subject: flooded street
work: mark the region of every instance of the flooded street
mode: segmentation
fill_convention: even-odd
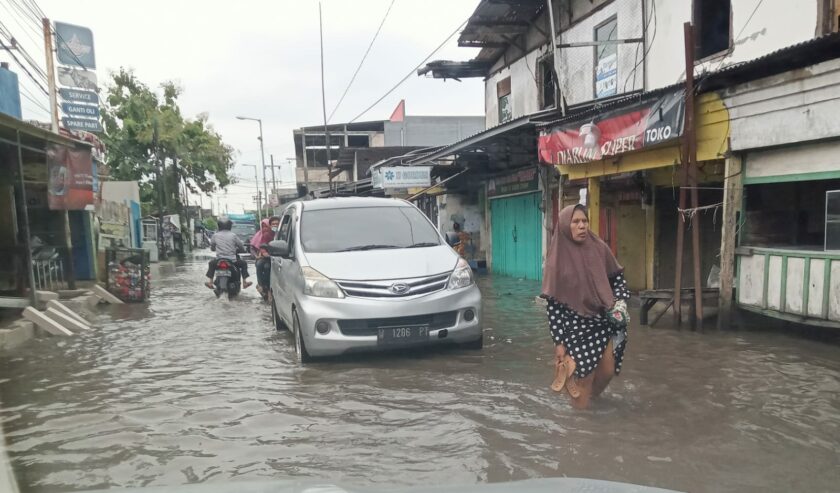
[[[347,359],[297,366],[289,335],[273,331],[268,311],[251,287],[237,302],[218,302],[201,283],[204,262],[184,263],[156,280],[149,306],[105,307],[94,324],[97,330],[70,339],[44,338],[0,358],[1,415],[15,469],[24,492],[52,492],[99,488],[270,479],[311,478],[355,484],[405,485],[495,482],[538,477],[589,477],[689,491],[836,491],[840,473],[840,347],[778,332],[699,333],[664,329],[633,327],[623,371],[591,411],[577,412],[548,388],[552,375],[551,349],[542,307],[534,301],[539,284],[507,278],[482,278],[486,339],[484,351],[450,350]]]

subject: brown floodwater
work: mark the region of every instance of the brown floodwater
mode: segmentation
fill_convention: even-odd
[[[334,360],[298,367],[288,334],[273,331],[268,310],[251,290],[234,302],[218,302],[201,283],[204,262],[191,262],[156,277],[150,305],[101,308],[94,322],[95,330],[69,339],[37,339],[11,353],[0,354],[0,412],[13,465],[23,492],[58,492],[99,488],[276,479],[316,479],[362,485],[417,485],[492,482],[544,477],[588,477],[689,491],[837,491],[840,480],[840,345],[782,331],[698,332],[662,327],[651,329],[633,325],[622,373],[588,412],[573,411],[565,399],[548,388],[552,375],[551,350],[542,306],[534,301],[538,283],[501,277],[482,277],[486,342],[484,351],[440,350]]]

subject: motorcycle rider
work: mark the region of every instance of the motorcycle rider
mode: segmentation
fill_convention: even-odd
[[[231,231],[233,223],[227,216],[221,216],[218,220],[218,230],[213,236],[210,241],[211,250],[216,252],[216,258],[210,261],[208,265],[208,270],[206,274],[207,280],[205,284],[209,289],[214,289],[213,279],[215,272],[218,260],[223,259],[227,260],[234,264],[240,272],[243,283],[242,288],[248,288],[252,283],[246,280],[249,275],[247,269],[247,263],[237,257],[237,253],[246,246],[236,234]]]

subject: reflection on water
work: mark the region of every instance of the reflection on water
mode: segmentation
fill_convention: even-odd
[[[251,291],[235,302],[219,302],[200,284],[204,264],[192,262],[156,281],[151,305],[103,308],[96,331],[70,339],[41,340],[0,358],[0,389],[10,453],[24,491],[70,491],[79,489],[279,478],[308,478],[377,485],[494,482],[537,477],[566,476],[600,478],[690,491],[797,490],[834,490],[840,477],[840,358],[837,346],[780,334],[755,332],[727,334],[633,328],[623,373],[589,412],[573,412],[563,398],[551,392],[551,349],[535,282],[501,278],[482,278],[487,344],[482,352],[452,350],[345,359],[298,367],[293,362],[293,351],[286,334],[272,331],[268,312]]]

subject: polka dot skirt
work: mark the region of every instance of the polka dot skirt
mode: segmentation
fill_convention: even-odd
[[[618,335],[619,330],[610,325],[603,314],[588,317],[579,314],[566,305],[550,299],[548,303],[547,312],[551,337],[556,345],[564,344],[568,353],[576,362],[575,376],[582,378],[586,376],[596,368],[602,357],[611,338]],[[616,299],[629,299],[630,295],[623,274],[619,273],[609,279]],[[620,373],[625,348],[627,339],[626,330],[622,330],[624,336],[618,344],[613,348],[616,364],[615,374]]]

